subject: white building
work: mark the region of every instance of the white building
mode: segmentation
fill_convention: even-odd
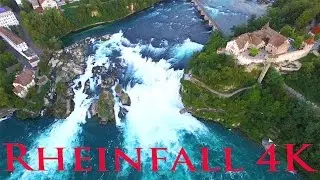
[[[49,9],[53,8],[58,9],[58,6],[56,1],[52,0],[39,0],[39,3],[42,8],[42,9],[46,10],[44,9]]]
[[[250,48],[256,48],[260,49],[264,47],[265,50],[269,53],[273,55],[284,54],[282,53],[287,53],[290,46],[290,43],[288,39],[279,33],[269,27],[269,24],[266,24],[262,29],[251,33],[246,33],[241,35],[237,37],[233,40],[228,42],[226,48],[226,50],[232,54],[236,55],[236,56],[246,51]]]
[[[27,44],[20,38],[7,29],[2,27],[0,27],[0,36],[7,42],[15,49],[19,52],[21,53],[22,52],[27,50],[28,48]]]
[[[0,27],[7,27],[15,25],[19,25],[19,22],[12,11],[9,7],[0,7]]]
[[[35,75],[35,74],[32,70],[28,69],[26,69],[18,75],[17,75],[15,80],[13,83],[14,88],[13,91],[16,95],[22,98],[26,97],[26,96],[28,93],[28,89],[34,86],[35,84],[35,79],[34,81]]]

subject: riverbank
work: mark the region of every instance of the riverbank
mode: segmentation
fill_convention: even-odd
[[[117,19],[110,20],[97,22],[92,24],[86,25],[84,26],[71,31],[61,37],[60,40],[62,40],[73,34],[82,32],[83,31],[88,30],[101,25],[105,25],[111,23],[122,20],[124,20],[129,17],[132,16],[133,16],[141,12],[146,10],[151,7],[156,5],[162,2],[164,0],[157,0],[157,1],[153,3],[147,7],[144,8],[138,11],[131,12],[128,14],[124,16]]]
[[[283,144],[293,143],[297,145],[305,143],[314,143],[319,142],[319,137],[315,136],[317,129],[320,116],[309,105],[302,102],[289,95],[284,88],[284,79],[276,70],[270,69],[261,85],[255,84],[258,74],[253,71],[249,72],[235,64],[233,59],[223,55],[218,55],[216,51],[221,44],[217,42],[223,42],[219,36],[214,34],[203,50],[192,59],[185,73],[192,71],[192,76],[202,81],[206,86],[199,85],[190,81],[182,80],[181,96],[186,109],[195,116],[204,119],[215,121],[227,128],[238,129],[256,142],[260,144],[262,139],[269,138],[273,140],[278,146],[278,151],[284,152]],[[301,156],[308,161],[310,165],[316,169],[320,169],[316,159],[311,158],[320,153],[315,146]],[[244,87],[253,85],[253,87],[231,97],[226,98],[215,94],[210,91],[211,89],[221,92],[231,92]],[[307,174],[308,177],[317,178],[317,174]],[[220,111],[204,111],[207,109],[215,109]],[[203,111],[192,111],[198,109],[203,109]]]
[[[39,45],[44,48],[57,50],[62,48],[62,43],[60,39],[71,33],[77,32],[103,24],[121,20],[122,19],[151,7],[160,2],[159,0],[144,0],[142,1],[135,0],[131,1],[105,1],[91,2],[91,3],[84,1],[79,1],[77,8],[66,5],[62,7],[63,13],[55,9],[49,9],[43,12],[41,15],[33,11],[29,12],[22,11],[21,15],[23,23],[34,41]],[[31,24],[46,24],[46,26],[34,26]]]

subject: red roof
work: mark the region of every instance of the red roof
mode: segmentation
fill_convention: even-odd
[[[316,34],[320,34],[320,26],[316,26],[312,28],[312,33]]]
[[[29,84],[33,81],[34,77],[32,76],[34,76],[34,72],[29,69],[28,69],[24,71],[18,75],[13,83],[23,85],[21,86],[25,86]]]
[[[1,27],[0,28],[0,33],[1,33],[11,40],[14,44],[18,45],[24,42],[23,40],[10,31],[5,28]]]
[[[24,88],[21,86],[20,85],[16,86],[13,90],[13,92],[15,92],[17,94],[22,93],[20,92],[24,91]]]
[[[305,43],[310,44],[315,44],[315,42],[314,37],[312,37],[310,38],[306,40],[305,39]]]

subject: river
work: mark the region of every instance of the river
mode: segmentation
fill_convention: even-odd
[[[264,150],[260,145],[253,142],[238,132],[226,129],[215,123],[196,119],[189,114],[180,114],[179,111],[183,106],[179,93],[180,85],[180,80],[183,74],[183,69],[193,53],[201,50],[211,33],[190,3],[179,1],[174,1],[160,4],[115,23],[99,26],[86,31],[71,35],[65,41],[70,44],[84,38],[112,34],[111,38],[104,42],[95,42],[92,46],[93,51],[87,53],[87,66],[84,74],[74,80],[76,85],[79,81],[83,84],[89,79],[92,84],[91,89],[94,91],[98,89],[101,81],[99,76],[93,76],[91,69],[96,66],[104,66],[108,68],[119,62],[124,68],[123,76],[118,80],[124,84],[132,102],[128,113],[124,119],[117,119],[116,124],[99,125],[98,121],[86,117],[88,108],[96,96],[90,98],[82,92],[84,87],[76,89],[74,98],[75,109],[66,120],[58,120],[53,118],[43,117],[30,121],[23,121],[12,118],[0,122],[0,143],[13,142],[25,144],[29,149],[26,160],[31,167],[38,168],[36,147],[46,147],[46,156],[55,156],[56,152],[51,148],[58,147],[67,147],[64,153],[65,171],[60,172],[56,171],[56,162],[46,162],[47,171],[43,172],[36,171],[32,172],[23,170],[19,165],[13,173],[5,172],[6,162],[1,160],[0,167],[0,179],[142,179],[239,179],[252,180],[263,179],[267,180],[274,179],[300,179],[295,175],[285,173],[283,163],[278,173],[269,173],[266,166],[259,166],[255,164]],[[91,163],[82,163],[85,165],[94,167],[92,172],[73,172],[73,156],[72,147],[85,146],[93,148],[102,147],[108,148],[107,161],[109,172],[98,172],[97,154],[94,150],[84,155],[91,157]],[[244,167],[245,171],[237,173],[227,173],[223,170],[216,173],[201,172],[201,156],[200,147],[207,147],[211,150],[209,159],[211,166],[221,166],[224,170],[223,148],[228,147],[232,148],[233,163],[234,167]],[[114,173],[114,165],[113,150],[116,146],[122,149],[131,157],[136,157],[135,148],[142,147],[142,172],[136,172],[126,165],[122,166],[122,172]],[[190,172],[183,166],[179,166],[176,172],[171,172],[170,169],[180,147],[184,147],[198,171]],[[160,171],[155,173],[151,171],[149,147],[168,147],[168,152],[159,154],[167,157],[167,162],[160,162]],[[0,153],[1,159],[7,156],[2,147]],[[118,110],[119,103],[116,103],[114,110]]]

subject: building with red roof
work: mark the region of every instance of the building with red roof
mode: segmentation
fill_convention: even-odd
[[[41,13],[46,9],[49,9],[53,8],[58,9],[58,5],[56,1],[52,0],[30,0],[31,5],[32,3],[33,8],[36,12]]]
[[[312,28],[311,32],[314,34],[319,35],[320,33],[320,26],[316,26]]]
[[[6,41],[15,49],[20,52],[26,51],[28,48],[27,44],[20,38],[13,33],[9,30],[3,27],[0,27],[0,36]]]
[[[16,78],[13,83],[14,88],[13,91],[16,95],[22,98],[26,97],[26,96],[28,93],[28,89],[34,86],[35,84],[35,80],[34,82],[35,75],[34,71],[30,70],[31,69],[26,69],[16,76]]]

